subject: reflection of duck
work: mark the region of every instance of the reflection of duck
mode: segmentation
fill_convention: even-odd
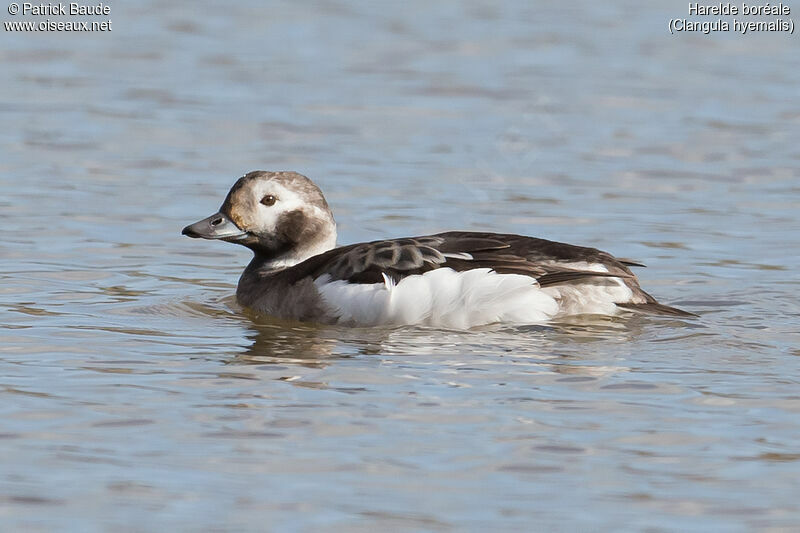
[[[280,362],[291,362],[313,367],[325,366],[328,359],[334,359],[340,356],[334,354],[337,341],[332,335],[319,327],[311,325],[307,326],[285,323],[278,320],[265,320],[263,316],[249,323],[248,337],[253,341],[250,347],[242,353],[237,354],[232,363],[239,364],[258,364]]]
[[[395,356],[416,356],[429,355],[461,357],[485,355],[489,353],[513,353],[514,359],[560,360],[566,356],[563,347],[565,341],[579,345],[610,340],[621,342],[634,341],[643,331],[647,318],[623,320],[619,318],[597,315],[580,315],[544,325],[511,325],[493,324],[465,331],[425,327],[387,327],[355,328],[309,324],[281,320],[245,311],[250,320],[243,323],[249,328],[245,336],[252,342],[243,352],[236,354],[231,364],[291,363],[314,368],[324,367],[336,360],[366,355]]]
[[[237,353],[231,364],[291,363],[314,368],[324,367],[336,360],[366,355],[439,353],[442,345],[435,344],[434,340],[449,335],[453,343],[466,339],[458,336],[475,332],[431,330],[424,328],[398,328],[394,327],[354,328],[339,326],[330,326],[284,320],[262,315],[246,310],[242,313],[251,320],[244,322],[247,327],[246,337],[253,342],[243,352]]]
[[[642,266],[595,249],[516,235],[472,232],[451,232],[412,238],[384,240],[335,248],[336,234],[335,220],[319,188],[309,179],[297,173],[254,171],[239,179],[231,189],[218,213],[184,228],[183,235],[234,242],[250,248],[256,254],[238,281],[237,300],[244,306],[265,314],[289,319],[346,325],[417,324],[458,328],[466,328],[489,323],[538,323],[555,318],[586,313],[613,315],[623,309],[681,316],[691,314],[661,304],[641,289],[629,266]]]

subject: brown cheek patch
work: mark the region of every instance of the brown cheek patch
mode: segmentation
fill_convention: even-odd
[[[320,231],[320,223],[309,217],[301,210],[294,210],[281,215],[278,221],[278,226],[282,238],[285,242],[298,243],[311,241],[316,233]]]

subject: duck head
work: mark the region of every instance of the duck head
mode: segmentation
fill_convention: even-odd
[[[295,172],[281,172],[253,171],[240,178],[232,187],[218,212],[183,229],[182,234],[194,238],[216,239],[243,245],[251,249],[257,257],[274,268],[288,267],[335,247],[336,237],[336,226],[333,216],[321,191],[309,178]]]

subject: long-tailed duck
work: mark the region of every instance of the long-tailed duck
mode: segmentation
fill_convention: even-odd
[[[247,246],[255,255],[240,277],[236,294],[240,304],[255,311],[286,319],[358,326],[389,325],[425,325],[461,329],[492,323],[538,323],[561,317],[586,313],[612,315],[627,310],[682,316],[694,316],[684,311],[661,304],[640,288],[637,278],[628,267],[642,265],[595,249],[517,235],[474,232],[448,232],[419,237],[391,239],[336,247],[336,223],[322,192],[309,178],[295,172],[252,171],[239,179],[232,187],[218,212],[183,229],[182,233],[190,237],[222,240]]]

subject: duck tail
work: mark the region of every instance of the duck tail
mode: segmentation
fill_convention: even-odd
[[[649,314],[666,315],[684,317],[698,317],[699,315],[666,305],[655,302],[648,302],[646,303],[616,303],[617,306],[631,311]]]

